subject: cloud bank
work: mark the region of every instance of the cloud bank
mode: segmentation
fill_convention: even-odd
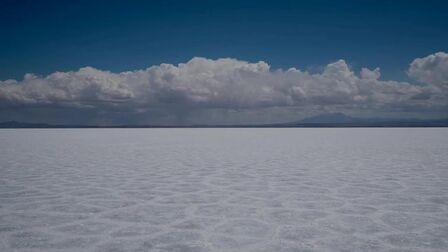
[[[44,77],[27,73],[22,81],[12,80],[0,81],[0,110],[55,107],[73,110],[93,110],[101,112],[142,113],[153,110],[164,111],[168,113],[178,110],[184,111],[203,110],[253,110],[271,108],[279,108],[304,110],[317,108],[324,109],[340,108],[346,111],[398,112],[403,111],[442,111],[448,107],[448,54],[440,52],[413,61],[408,70],[408,76],[419,83],[411,83],[380,79],[380,68],[372,69],[362,68],[359,74],[354,73],[345,61],[341,60],[328,64],[321,73],[313,73],[293,68],[287,70],[273,69],[264,61],[253,63],[231,58],[211,59],[196,57],[185,63],[176,65],[168,64],[155,65],[143,70],[115,73],[88,67],[69,72],[56,72]]]

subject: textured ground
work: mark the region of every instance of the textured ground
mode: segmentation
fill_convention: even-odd
[[[0,130],[0,251],[258,251],[448,251],[448,129],[49,129],[43,130]]]

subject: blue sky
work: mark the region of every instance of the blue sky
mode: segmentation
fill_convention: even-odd
[[[339,59],[344,59],[355,68],[366,67],[381,67],[384,78],[405,79],[404,72],[412,59],[440,51],[448,51],[448,17],[448,1],[255,1],[124,1],[13,1],[3,0],[1,4],[0,79],[21,79],[25,73],[47,74],[56,71],[66,71],[88,66],[115,71],[141,69],[155,64],[184,62],[195,56],[211,58],[232,57],[249,61],[265,60],[275,68],[296,67],[313,70]]]
[[[102,124],[145,123],[163,124],[196,123],[265,123],[289,121],[321,113],[337,112],[366,117],[424,117],[439,118],[448,116],[448,34],[447,1],[240,1],[59,1],[1,0],[0,5],[0,120],[17,120],[62,123],[95,123]]]

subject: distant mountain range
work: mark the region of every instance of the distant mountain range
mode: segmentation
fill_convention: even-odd
[[[341,113],[331,113],[327,114],[322,114],[304,119],[299,121],[279,124],[274,124],[278,126],[297,127],[448,127],[448,118],[442,119],[436,119],[428,120],[412,118],[399,119],[383,118],[363,118],[351,117]]]
[[[341,113],[331,113],[327,114],[322,114],[294,122],[280,123],[257,125],[252,125],[248,124],[244,125],[197,125],[179,126],[167,125],[163,126],[157,125],[121,125],[109,126],[87,125],[56,125],[41,123],[31,123],[12,121],[8,121],[0,123],[0,128],[230,128],[234,127],[245,128],[281,128],[288,127],[292,128],[297,127],[448,127],[448,118],[444,119],[425,120],[423,119],[401,119],[379,118],[363,118],[351,117]]]

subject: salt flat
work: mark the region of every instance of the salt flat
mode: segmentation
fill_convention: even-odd
[[[323,129],[70,129],[0,130],[0,251],[275,251],[448,251],[448,129],[436,128],[390,128]]]

